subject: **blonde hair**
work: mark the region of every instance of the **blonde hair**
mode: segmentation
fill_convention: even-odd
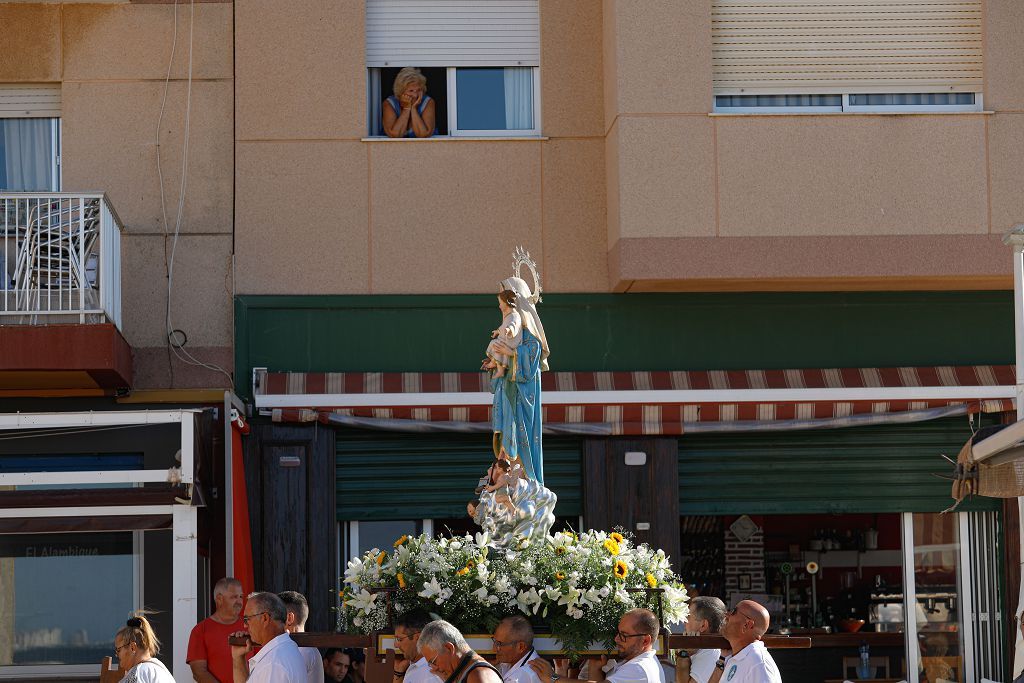
[[[420,85],[426,93],[427,79],[418,68],[412,67],[405,67],[400,70],[394,81],[393,88],[395,97],[400,97],[409,85],[416,84]]]
[[[121,640],[121,646],[135,643],[139,649],[152,655],[158,654],[160,650],[160,643],[146,617],[147,611],[142,610],[132,613],[125,626],[120,629],[115,636],[115,645],[117,640]]]

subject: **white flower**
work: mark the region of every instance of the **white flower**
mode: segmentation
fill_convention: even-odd
[[[461,549],[463,545],[462,541],[456,540],[452,540],[449,544],[449,548],[456,551]]]
[[[578,604],[582,594],[577,588],[570,586],[566,592],[558,600],[558,604],[567,606],[570,612]]]
[[[364,613],[369,612],[374,605],[374,603],[379,594],[377,593],[371,593],[363,589],[359,593],[352,596],[348,602],[352,607]]]
[[[439,583],[436,577],[432,577],[429,581],[425,583],[422,590],[417,594],[421,597],[428,599],[433,599],[442,594],[444,590]]]
[[[482,587],[473,592],[473,595],[483,604],[488,605],[492,605],[497,603],[499,599],[496,595],[488,595],[486,587]]]
[[[517,598],[520,609],[525,613],[529,614],[532,606],[532,610],[533,614],[537,614],[540,609],[542,601],[542,597],[534,587],[526,591],[520,592]]]
[[[358,558],[354,558],[347,563],[347,568],[345,572],[344,579],[346,583],[357,583],[359,575],[361,574],[364,569],[364,563]]]
[[[479,547],[483,548],[489,545],[491,541],[490,533],[486,532],[482,532],[484,533],[477,532],[474,538],[476,543]]]
[[[554,601],[558,600],[561,595],[560,590],[556,589],[549,586],[546,586],[544,590],[545,595],[549,600]]]
[[[577,619],[581,619],[584,614],[583,610],[578,608],[571,608],[566,611],[572,618]]]
[[[358,627],[362,625],[364,620],[360,617],[356,617],[354,618],[353,619],[353,625]]]
[[[514,593],[514,589],[506,576],[500,575],[494,582],[494,591],[497,593]]]
[[[610,593],[610,588],[607,586],[603,586],[599,591],[598,595],[599,593],[600,598],[607,598]]]

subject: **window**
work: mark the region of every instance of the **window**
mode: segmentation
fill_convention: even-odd
[[[787,4],[771,0],[713,0],[712,21],[714,109],[721,112],[768,111],[980,111],[983,67],[980,0],[923,2],[918,0],[880,0],[866,3],[861,0],[811,0],[805,3]]]
[[[437,135],[464,136],[532,136],[540,134],[539,99],[539,0],[366,0],[366,55],[368,70],[368,132],[374,136],[383,135],[381,120],[382,102],[391,94],[394,78],[402,66],[416,66],[427,77],[427,93],[434,99]]]
[[[59,157],[60,149],[59,133],[60,95],[60,86],[19,85],[15,86],[0,86],[0,191],[60,191]]]
[[[58,675],[56,666],[65,674],[84,673],[94,674],[103,656],[113,656],[113,638],[128,614],[140,604],[140,554],[141,532],[99,532],[95,533],[15,534],[0,535],[0,630],[13,636],[7,643],[0,639],[0,677],[42,674]]]

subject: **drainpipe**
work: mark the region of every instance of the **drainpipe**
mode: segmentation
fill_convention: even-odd
[[[1018,224],[1004,236],[1003,243],[1013,247],[1014,298],[1016,410],[1018,422],[1024,419],[1024,224]],[[1024,669],[1024,637],[1019,627],[1021,614],[1024,610],[1024,497],[1018,497],[1019,535],[1019,543],[1021,579],[1015,625],[1015,645],[1013,661],[1013,679],[1019,677]]]

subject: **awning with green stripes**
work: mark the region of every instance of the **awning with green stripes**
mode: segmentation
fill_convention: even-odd
[[[407,434],[373,431],[338,430],[336,440],[337,520],[437,519],[466,516],[466,508],[480,477],[485,475],[493,457],[487,437],[476,434],[459,435]],[[546,485],[558,495],[556,515],[562,517],[581,515],[581,462],[582,440],[575,438],[559,438],[545,437],[544,442],[544,473]]]
[[[679,438],[679,501],[681,515],[720,514],[772,514],[880,512],[937,512],[952,506],[951,483],[931,473],[950,475],[953,467],[941,454],[954,458],[971,433],[967,418],[960,417],[915,424],[875,426],[830,430],[721,435],[684,435]],[[962,510],[999,510],[1001,500],[977,497],[960,505]]]

